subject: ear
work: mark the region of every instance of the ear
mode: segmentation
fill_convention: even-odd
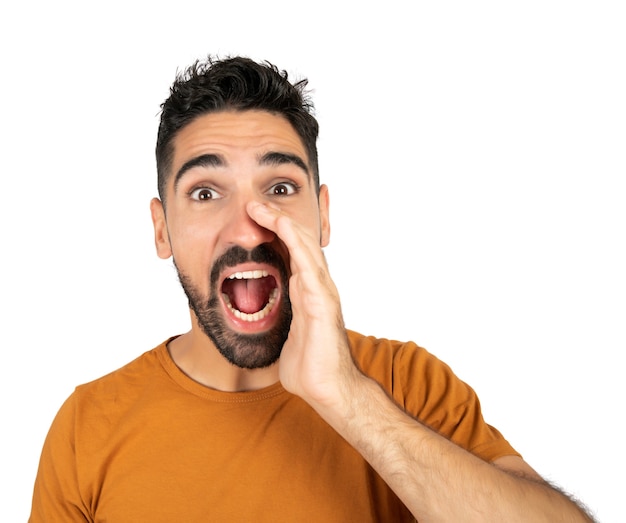
[[[172,251],[169,239],[165,214],[162,202],[157,198],[153,198],[150,203],[151,214],[154,230],[156,251],[158,256],[163,259],[167,259],[172,255]]]
[[[329,207],[329,196],[328,187],[325,185],[321,185],[320,188],[319,199],[319,209],[321,236],[320,244],[323,248],[329,245],[330,237]]]

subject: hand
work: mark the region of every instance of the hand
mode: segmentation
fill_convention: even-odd
[[[289,289],[293,315],[290,331],[279,361],[279,375],[281,382],[286,389],[302,398],[316,408],[333,407],[346,394],[359,372],[353,362],[350,352],[343,322],[339,295],[336,287],[330,276],[327,263],[320,245],[319,237],[314,236],[306,229],[275,207],[251,201],[247,208],[250,217],[263,227],[274,232],[286,246],[289,252],[291,273]]]

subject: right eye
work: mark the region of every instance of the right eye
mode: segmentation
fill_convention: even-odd
[[[189,193],[190,196],[193,200],[200,201],[212,200],[221,198],[221,196],[216,190],[205,187],[201,187],[193,190]]]

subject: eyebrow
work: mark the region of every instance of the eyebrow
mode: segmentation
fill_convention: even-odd
[[[190,170],[196,167],[209,167],[213,168],[225,166],[227,163],[221,155],[208,153],[191,159],[184,164],[176,173],[174,181],[174,189],[175,191],[182,177]],[[297,155],[289,153],[271,151],[261,156],[258,161],[259,165],[266,166],[276,166],[286,164],[292,164],[303,170],[307,177],[310,177],[309,169],[304,160]]]
[[[259,159],[259,165],[263,165],[276,166],[284,164],[291,164],[295,165],[305,172],[308,177],[310,174],[307,165],[303,159],[294,154],[278,152],[268,152]]]
[[[204,154],[187,161],[177,172],[174,181],[174,188],[175,192],[180,180],[186,172],[196,167],[220,167],[225,165],[226,163],[221,155],[213,154]]]

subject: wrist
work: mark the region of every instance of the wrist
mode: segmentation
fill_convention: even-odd
[[[336,382],[332,393],[306,400],[332,427],[345,437],[358,423],[360,413],[369,408],[373,394],[380,390],[378,384],[361,372],[353,363],[342,375],[342,379]]]

